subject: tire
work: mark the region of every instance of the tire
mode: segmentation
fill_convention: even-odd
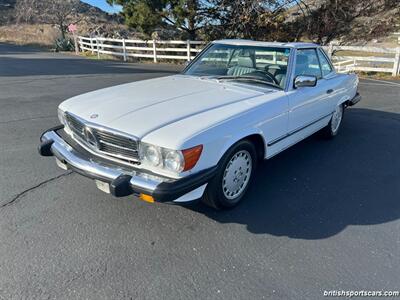
[[[331,139],[335,137],[338,133],[340,129],[344,115],[345,106],[342,104],[337,106],[328,125],[321,130],[322,136],[326,138]]]
[[[236,206],[243,198],[251,182],[257,163],[257,153],[254,144],[247,140],[242,140],[232,146],[224,155],[221,159],[215,176],[208,184],[205,192],[202,198],[202,202],[208,206],[218,209],[224,209]]]

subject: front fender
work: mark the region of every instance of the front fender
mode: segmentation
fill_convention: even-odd
[[[265,147],[266,143],[263,134],[261,130],[255,127],[250,126],[234,130],[224,130],[225,134],[218,134],[222,131],[210,132],[208,134],[209,140],[204,143],[203,152],[198,163],[196,165],[192,172],[196,172],[217,165],[223,156],[228,150],[233,145],[239,141],[247,137],[257,135],[261,137],[263,142],[264,148],[264,154],[265,152]],[[227,134],[225,133],[230,132]]]
[[[218,156],[220,161],[222,157],[228,150],[230,148],[236,143],[241,140],[254,135],[260,136],[263,142],[264,149],[263,149],[265,154],[266,150],[266,142],[264,136],[262,132],[259,128],[245,128],[244,130],[237,132],[236,132],[226,140],[221,149]]]

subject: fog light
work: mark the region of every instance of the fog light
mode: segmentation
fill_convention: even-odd
[[[155,202],[154,198],[152,196],[141,193],[139,196],[140,199],[146,202],[153,203]]]

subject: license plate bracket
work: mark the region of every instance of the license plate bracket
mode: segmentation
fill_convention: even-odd
[[[98,189],[108,194],[110,194],[110,187],[109,183],[98,180],[95,180],[96,185]]]
[[[68,170],[68,168],[67,164],[66,164],[57,158],[56,157],[56,162],[57,166],[64,170]]]

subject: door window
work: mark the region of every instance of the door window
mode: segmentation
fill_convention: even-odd
[[[296,61],[295,76],[304,75],[312,76],[316,76],[316,77],[321,79],[322,75],[319,62],[316,51],[315,49],[299,49],[297,50]]]
[[[320,62],[322,70],[323,77],[324,76],[325,76],[332,72],[332,68],[329,62],[326,57],[322,52],[320,48],[318,51],[318,55]]]

